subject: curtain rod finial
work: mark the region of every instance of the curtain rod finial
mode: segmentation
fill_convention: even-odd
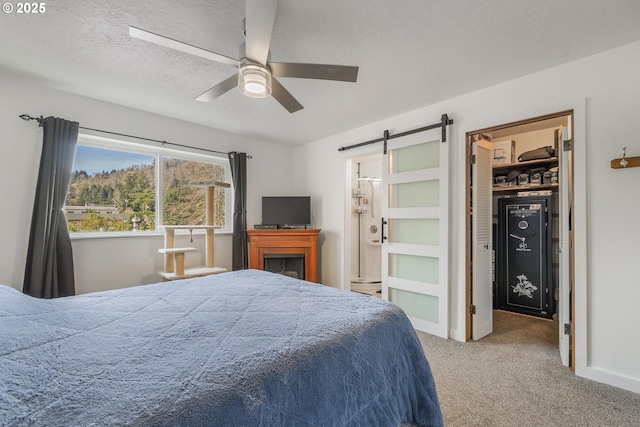
[[[37,117],[31,117],[31,116],[27,114],[23,114],[19,116],[18,117],[26,121],[36,120],[39,124],[39,126],[42,126],[44,122],[44,120],[43,116]]]

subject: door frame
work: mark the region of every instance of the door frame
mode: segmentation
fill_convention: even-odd
[[[344,177],[345,177],[343,190],[344,198],[344,223],[343,228],[344,236],[343,241],[342,274],[343,278],[340,289],[347,290],[351,290],[351,264],[352,260],[351,253],[351,247],[352,243],[350,238],[352,231],[351,217],[352,201],[351,188],[352,190],[352,182],[355,177],[352,172],[353,162],[358,159],[368,157],[380,156],[380,160],[382,163],[382,149],[378,144],[373,146],[361,147],[344,153]]]
[[[469,342],[471,335],[471,317],[469,309],[471,305],[471,283],[470,252],[473,243],[471,239],[470,202],[471,190],[469,185],[471,177],[471,166],[468,160],[471,147],[469,135],[486,131],[539,121],[570,114],[572,118],[573,201],[571,246],[573,250],[571,255],[572,269],[571,282],[573,286],[571,294],[571,367],[579,376],[585,376],[587,369],[587,288],[586,183],[586,99],[580,99],[557,105],[517,114],[506,115],[459,129],[459,140],[464,147],[464,158],[459,160],[464,163],[465,171],[461,201],[462,205],[461,213],[465,232],[465,272],[464,276],[465,294],[464,312],[465,316],[465,340]]]

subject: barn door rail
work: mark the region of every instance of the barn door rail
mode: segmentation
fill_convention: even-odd
[[[386,150],[387,141],[391,139],[407,136],[412,134],[434,129],[438,128],[442,128],[442,143],[446,142],[446,126],[453,124],[453,119],[450,119],[447,114],[442,114],[440,122],[430,125],[410,130],[396,134],[389,134],[389,130],[385,130],[383,137],[364,142],[338,148],[338,151],[344,151],[368,145],[380,142],[384,142],[384,153],[386,154],[387,148]]]

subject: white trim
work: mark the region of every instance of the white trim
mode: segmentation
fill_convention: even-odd
[[[113,232],[76,232],[70,233],[70,239],[73,240],[104,239],[105,238],[131,238],[148,237],[163,236],[163,232],[156,230],[147,231]]]
[[[117,139],[101,136],[91,134],[81,130],[78,136],[78,143],[83,145],[82,140],[90,141],[88,145],[97,147],[114,149],[114,146],[120,146],[127,150],[142,153],[155,153],[159,151],[163,153],[180,155],[182,159],[189,160],[215,159],[222,160],[229,158],[221,154],[211,153],[205,153],[194,151],[186,147],[183,149],[169,148],[163,145],[153,145],[136,140],[131,140],[123,135]],[[195,147],[193,150],[197,150]]]
[[[425,257],[436,258],[440,258],[441,254],[441,248],[438,246],[403,243],[398,243],[388,242],[388,252],[391,254],[402,254]]]
[[[157,153],[168,156],[173,156],[182,160],[188,160],[219,164],[225,167],[225,176],[230,175],[230,170],[228,158],[220,155],[197,153],[189,151],[185,151],[169,148],[162,146],[155,146],[122,140],[115,139],[80,133],[78,136],[78,145],[116,150],[120,149],[125,151],[143,154],[155,155]]]
[[[75,232],[70,235],[71,240],[88,240],[92,239],[127,238],[154,237],[160,237],[164,238],[164,234],[163,230],[154,230],[152,231],[122,232]],[[215,236],[232,235],[232,231],[215,230]],[[185,230],[177,230],[175,233],[176,236],[185,235],[189,235],[189,232]],[[192,234],[193,236],[206,235],[205,231],[194,230]]]
[[[462,331],[454,329],[449,329],[448,335],[450,339],[463,342],[466,340],[466,336],[464,335],[464,331]]]
[[[450,162],[450,154],[452,142],[453,129],[450,125],[435,130],[440,134],[439,138],[440,144],[439,152],[440,156],[438,169],[442,172],[439,177],[440,184],[439,189],[439,207],[444,210],[444,215],[440,215],[439,220],[439,245],[440,249],[439,272],[439,282],[443,290],[439,298],[439,315],[441,324],[437,330],[439,336],[443,338],[449,338],[449,326],[451,322],[450,318],[452,311],[450,300],[451,288],[451,279],[452,275],[450,269],[452,264],[451,259],[451,239],[450,220],[449,218],[452,213],[452,207],[450,203],[449,195],[452,190],[450,186],[450,176],[452,173],[452,169]],[[443,133],[445,137],[445,142],[441,141]]]
[[[440,214],[440,207],[419,207],[415,208],[388,208],[388,219],[410,219],[415,218],[438,219]]]
[[[640,393],[640,380],[602,369],[594,367],[588,367],[584,370],[585,374],[584,377],[589,379],[595,381],[637,393]]]
[[[351,232],[352,234],[351,223],[352,195],[351,190],[352,186],[351,183],[353,178],[352,171],[353,159],[350,157],[345,159],[345,165],[344,186],[343,193],[345,197],[344,200],[344,221],[342,237],[343,243],[343,257],[341,257],[343,278],[340,288],[344,290],[351,290],[351,263],[352,259],[351,254]]]
[[[426,333],[441,337],[445,336],[447,332],[446,325],[435,323],[422,319],[407,315],[407,316],[411,322],[413,327],[418,330]]]
[[[435,167],[433,168],[425,169],[405,172],[395,173],[389,176],[388,184],[392,185],[397,184],[407,183],[407,182],[411,183],[417,181],[429,181],[436,180],[440,179],[441,173],[441,167]]]
[[[444,287],[437,284],[416,281],[412,280],[393,277],[389,277],[389,288],[397,289],[430,296],[438,297],[442,296]]]

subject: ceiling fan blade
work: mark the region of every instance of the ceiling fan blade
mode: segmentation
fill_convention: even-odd
[[[289,77],[300,78],[319,79],[350,82],[356,82],[359,68],[360,67],[354,66],[331,65],[323,64],[287,63],[281,63],[273,62],[269,64],[273,77]]]
[[[135,27],[129,25],[129,36],[136,38],[162,46],[218,62],[224,64],[239,67],[242,63],[235,59],[185,43],[163,36]]]
[[[304,108],[278,81],[274,78],[272,78],[272,96],[286,109],[291,113],[298,111]]]
[[[210,102],[220,96],[232,89],[238,86],[238,77],[236,73],[205,92],[197,97],[196,100],[204,102]]]
[[[266,65],[268,58],[270,42],[278,4],[278,0],[246,0],[246,55],[248,59]]]

